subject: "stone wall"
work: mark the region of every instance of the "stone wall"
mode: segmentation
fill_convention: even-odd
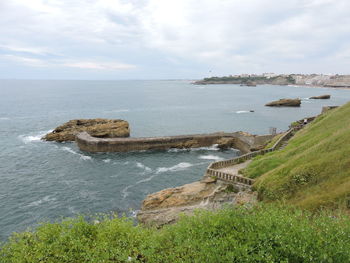
[[[156,137],[132,138],[98,138],[90,136],[88,133],[84,132],[76,135],[76,141],[79,148],[84,151],[91,152],[123,152],[147,150],[165,150],[173,148],[190,148],[207,147],[218,143],[220,148],[220,139],[227,138],[231,139],[230,142],[230,146],[239,150],[243,153],[247,153],[253,148],[259,147],[268,141],[274,136],[270,135],[257,136],[241,132],[229,133],[215,133],[209,134],[187,135],[176,136]]]

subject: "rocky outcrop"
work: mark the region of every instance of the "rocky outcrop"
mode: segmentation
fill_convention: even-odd
[[[207,177],[205,180],[184,185],[180,187],[166,189],[153,194],[148,195],[143,202],[141,210],[137,217],[140,222],[146,225],[158,226],[159,227],[163,225],[176,222],[181,214],[192,215],[195,209],[217,210],[228,204],[233,205],[250,203],[249,204],[255,203],[257,199],[255,194],[248,188],[242,185],[243,186],[229,184]]]
[[[129,137],[130,135],[129,125],[127,121],[121,120],[102,119],[98,118],[99,119],[82,119],[72,120],[58,127],[50,133],[49,133],[42,138],[43,140],[52,141],[62,142],[69,141],[74,141],[77,134],[81,132],[86,132],[92,136],[100,138],[108,138],[125,137]]]
[[[301,104],[301,100],[299,99],[279,99],[281,100],[271,102],[266,104],[265,106],[278,107],[284,106],[293,107],[299,107]]]
[[[330,99],[331,95],[322,95],[318,96],[313,96],[308,99]]]

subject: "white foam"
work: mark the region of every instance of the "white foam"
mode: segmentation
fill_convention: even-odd
[[[148,172],[152,171],[152,169],[139,162],[137,162],[136,165],[137,167],[143,169]]]
[[[75,155],[81,156],[80,157],[80,159],[83,160],[91,160],[93,159],[89,156],[84,155],[76,152],[72,149],[68,147],[62,147],[62,150],[66,151]]]
[[[136,217],[140,210],[135,210],[131,211],[131,217],[136,218]]]
[[[207,147],[190,148],[172,148],[168,150],[169,153],[173,153],[187,151],[204,151],[202,150],[211,151],[218,151],[220,150],[218,146],[218,144],[214,144],[214,145]]]
[[[248,113],[251,111],[243,110],[239,110],[241,111],[236,111],[237,114]]]
[[[133,187],[134,187],[139,184],[150,181],[154,178],[158,176],[159,176],[159,174],[166,172],[171,172],[184,170],[191,167],[200,165],[207,164],[207,162],[203,162],[195,164],[193,164],[185,162],[182,162],[178,164],[171,167],[161,167],[157,169],[155,173],[148,177],[140,180],[135,183],[136,184],[130,185],[129,185],[126,187],[121,191],[123,195],[123,199],[125,199],[129,194],[128,190]]]
[[[170,171],[172,172],[175,171],[184,170],[188,168],[193,166],[193,164],[185,162],[182,162],[178,164],[171,167],[163,167],[157,168],[156,172],[157,174]]]
[[[137,184],[133,185],[130,185],[126,187],[121,191],[123,195],[123,199],[125,199],[129,194],[128,189],[136,185]]]
[[[52,198],[48,195],[41,199],[30,203],[29,202],[28,207],[34,206],[38,206],[42,204],[43,203],[52,202],[50,201],[55,201],[56,199],[57,198]]]
[[[112,162],[111,161],[111,159],[104,159],[103,162],[108,163]]]
[[[191,148],[191,151],[208,150],[206,151],[218,151],[220,150],[218,146],[218,144],[214,144],[214,145],[207,147]]]
[[[46,135],[48,133],[52,132],[52,130],[48,130],[50,131],[40,131],[39,134],[33,135],[19,135],[18,138],[24,142],[26,144],[33,142],[40,142],[42,137]]]
[[[217,161],[222,160],[224,159],[218,156],[212,155],[202,155],[198,157],[199,159],[210,160],[215,160]]]

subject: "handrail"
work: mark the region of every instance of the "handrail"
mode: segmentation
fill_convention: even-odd
[[[289,139],[294,131],[299,130],[302,126],[294,127],[289,129],[283,136],[281,136],[273,146],[269,148],[251,152],[231,159],[220,161],[214,162],[209,165],[206,172],[205,176],[215,176],[216,178],[221,180],[235,182],[245,184],[250,186],[254,183],[253,179],[231,174],[226,172],[219,171],[218,169],[228,167],[237,164],[241,163],[254,157],[259,155],[263,155],[270,152],[277,150],[284,141]]]

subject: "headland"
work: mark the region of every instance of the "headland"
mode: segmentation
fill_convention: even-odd
[[[338,88],[350,88],[350,75],[340,75],[306,74],[284,74],[265,73],[261,74],[248,74],[232,75],[220,77],[210,77],[199,80],[192,83],[199,85],[214,84],[238,84],[248,86],[263,85],[267,84],[272,85],[288,85],[311,86],[325,87]]]

